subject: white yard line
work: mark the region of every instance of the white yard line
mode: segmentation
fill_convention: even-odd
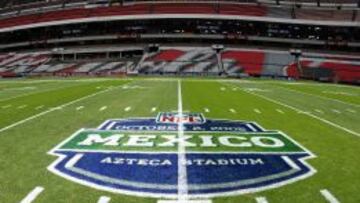
[[[151,112],[154,112],[158,109],[156,107],[152,107],[151,110]]]
[[[328,100],[340,103],[347,105],[355,106],[356,107],[360,107],[360,105],[350,103],[335,99],[323,96],[313,94],[309,93],[302,92],[297,90],[294,90],[289,88],[277,86],[276,87],[288,90],[289,91],[291,91],[296,92],[301,94],[306,95],[317,97],[325,100]]]
[[[231,109],[228,110],[232,113],[236,113],[236,110],[231,108]]]
[[[284,114],[284,113],[281,109],[277,109],[275,110],[279,113]]]
[[[188,186],[187,178],[186,157],[186,151],[184,139],[184,130],[182,118],[183,116],[182,95],[181,85],[181,81],[179,79],[178,82],[178,117],[180,118],[178,124],[178,140],[179,138],[178,147],[178,201],[181,202],[187,202],[188,200]]]
[[[103,93],[106,92],[110,91],[110,89],[105,89],[107,90],[100,91],[74,100],[69,102],[50,109],[39,113],[22,120],[19,121],[5,127],[0,129],[0,133],[10,129],[27,122],[42,116],[57,110],[61,109],[65,107],[73,104],[78,102],[95,96]],[[122,86],[121,84],[120,88]]]
[[[324,189],[320,190],[320,192],[325,198],[329,203],[340,203],[337,199],[337,198],[332,195],[327,189]]]
[[[207,108],[204,108],[204,110],[207,114],[208,113],[211,111]]]
[[[79,106],[75,109],[78,111],[84,108],[84,106]]]
[[[267,199],[264,197],[256,197],[256,202],[259,203],[268,203]]]
[[[325,123],[339,129],[356,136],[360,137],[360,133],[339,125],[330,121],[315,115],[310,113],[311,112],[305,112],[297,108],[283,103],[273,99],[267,97],[256,93],[243,90],[245,92],[261,98],[263,99],[271,102],[285,107],[293,110],[299,113],[302,113],[308,116],[323,122],[324,123]]]
[[[263,113],[258,109],[254,109],[254,112],[258,114],[259,114]]]
[[[43,187],[39,186],[35,187],[20,203],[29,203],[33,202],[36,198],[44,189]]]
[[[110,197],[105,196],[101,196],[98,201],[97,203],[109,203],[111,199]]]
[[[125,108],[124,111],[127,112],[131,110],[131,106],[129,106]]]
[[[103,111],[107,109],[107,106],[104,106],[100,108],[99,111]]]

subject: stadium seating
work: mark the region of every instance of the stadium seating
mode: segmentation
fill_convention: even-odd
[[[324,79],[330,81],[336,81],[356,83],[360,82],[360,63],[355,61],[349,61],[326,59],[327,58],[319,59],[312,59],[306,58],[301,60],[300,61],[301,67],[303,71],[303,76],[310,79],[322,79],[317,75],[320,75]],[[291,63],[286,69],[286,74],[291,77],[299,77],[299,72],[295,63]]]
[[[249,75],[252,75],[257,76],[262,74],[263,65],[264,61],[265,53],[262,51],[241,51],[229,50],[231,51],[226,51],[222,53],[222,59],[224,62],[225,70],[228,72],[240,72],[245,73]]]
[[[0,76],[5,77],[9,77],[23,75],[58,75],[62,76],[75,75],[86,75],[90,74],[97,75],[126,74],[129,71],[136,71],[141,74],[219,74],[222,70],[215,53],[211,48],[190,48],[184,47],[170,48],[165,48],[158,52],[145,55],[144,60],[136,66],[137,62],[132,60],[118,61],[106,59],[86,61],[87,60],[65,62],[58,59],[53,59],[50,53],[24,53],[18,54],[12,53],[0,55]],[[330,55],[325,55],[301,58],[300,63],[303,72],[301,76],[292,57],[288,52],[282,51],[239,49],[226,49],[221,53],[221,57],[224,70],[230,75],[237,74],[244,74],[252,76],[264,76],[287,77],[299,78],[300,76],[311,79],[318,79],[331,81],[350,82],[355,83],[360,81],[360,63],[358,58],[352,56]]]
[[[141,4],[139,3],[125,6],[87,7],[82,6],[74,8],[63,8],[61,7],[57,10],[51,10],[47,12],[40,9],[34,13],[22,12],[15,12],[17,16],[7,15],[0,19],[0,28],[5,28],[22,25],[26,25],[35,23],[56,21],[74,19],[109,16],[126,15],[162,14],[216,14],[227,15],[250,16],[257,16],[283,18],[291,19],[292,18],[312,20],[354,21],[358,21],[359,15],[354,15],[353,10],[340,10],[332,9],[328,10],[310,9],[306,8],[302,9],[294,9],[294,14],[290,8],[282,7],[272,7],[254,4],[231,4],[225,3],[217,5],[218,4],[204,3],[194,3],[188,2],[186,3],[158,3],[154,4],[146,3]]]

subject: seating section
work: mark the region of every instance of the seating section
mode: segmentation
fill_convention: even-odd
[[[39,53],[31,54],[13,54],[9,53],[11,54],[5,54],[0,56],[0,76],[12,76],[18,74],[23,74],[31,72],[34,69],[40,65],[45,63],[49,61],[50,59],[48,55],[46,54]]]
[[[238,49],[226,49],[221,54],[221,61],[219,61],[215,52],[210,48],[192,48],[178,47],[176,48],[163,48],[158,53],[145,54],[140,62],[133,60],[120,61],[101,59],[101,60],[66,62],[55,59],[48,53],[18,53],[0,54],[0,77],[11,77],[25,75],[57,75],[61,76],[78,75],[100,75],[123,74],[135,71],[141,74],[198,74],[217,75],[224,71],[230,75],[268,76],[277,77],[289,77],[296,78],[303,77],[311,79],[333,81],[360,83],[360,57],[352,56],[330,55],[322,55],[306,54],[300,60],[300,70],[294,61],[294,57],[287,52],[281,51]],[[302,70],[302,74],[298,73]]]
[[[127,68],[133,68],[135,63],[133,61],[111,62],[59,62],[51,60],[51,56],[47,53],[33,53],[31,54],[4,54],[0,55],[0,76],[4,77],[8,77],[22,75],[26,74],[29,75],[70,75],[93,74],[98,74],[102,75],[113,74],[121,74],[126,73]]]
[[[318,79],[331,81],[335,81],[356,83],[360,83],[360,64],[359,60],[357,61],[352,61],[336,60],[325,58],[319,59],[309,58],[305,58],[300,60],[300,64],[303,72],[303,76],[310,79]],[[295,63],[291,63],[286,69],[286,74],[291,77],[299,77],[299,71]]]
[[[299,9],[295,10],[295,17],[299,19],[312,20],[320,20],[339,21],[352,21],[353,13],[353,11],[349,10],[330,10],[332,11],[326,10],[320,10],[302,9]]]
[[[262,51],[246,51],[230,50],[222,53],[222,58],[224,66],[225,71],[229,73],[245,73],[249,75],[257,76],[262,74],[262,69],[263,69],[265,53]]]
[[[162,50],[158,53],[148,55],[140,65],[138,71],[141,73],[181,73],[218,73],[219,71],[215,54],[211,49],[207,48],[197,48],[192,49],[168,49]]]
[[[308,20],[320,20],[343,21],[359,21],[359,12],[355,13],[351,10],[339,10],[333,9],[329,10],[311,9],[306,8],[300,9],[294,9],[293,12],[290,8],[282,7],[268,7],[256,4],[231,4],[225,3],[221,4],[201,3],[162,3],[153,4],[149,3],[139,3],[121,6],[117,5],[111,6],[94,6],[88,7],[84,5],[75,8],[61,7],[57,8],[60,10],[45,11],[41,10],[32,14],[28,12],[12,12],[11,15],[5,14],[0,21],[0,28],[7,28],[16,26],[47,22],[95,17],[127,15],[163,14],[210,14],[215,15],[219,14],[224,15],[251,16],[257,16],[270,17],[292,19],[292,18]]]

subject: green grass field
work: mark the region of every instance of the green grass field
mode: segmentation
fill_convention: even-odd
[[[327,200],[319,190],[327,189],[339,202],[360,202],[360,87],[309,82],[294,82],[267,80],[225,80],[181,78],[80,79],[75,78],[71,79],[48,79],[0,80],[0,203],[20,202],[38,185],[45,189],[32,201],[46,203],[55,202],[73,203],[97,202],[102,195],[111,198],[110,202],[127,203],[156,202],[160,199],[127,195],[98,190],[76,183],[51,173],[47,168],[57,157],[47,154],[50,150],[81,128],[96,128],[107,119],[114,118],[145,117],[155,117],[158,112],[170,112],[178,110],[178,85],[180,80],[183,108],[184,112],[201,112],[208,118],[254,121],[266,129],[282,131],[312,152],[317,157],[306,161],[318,172],[308,178],[280,187],[259,192],[233,196],[226,196],[211,198],[213,203],[238,202],[257,202],[256,197],[265,197],[269,203],[322,202],[331,202],[335,200]]]

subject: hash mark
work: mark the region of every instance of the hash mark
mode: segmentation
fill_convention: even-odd
[[[264,197],[256,197],[256,202],[259,203],[268,203],[267,199]]]
[[[284,113],[281,109],[277,109],[275,110],[279,113],[284,114]]]
[[[349,112],[352,113],[356,113],[356,111],[352,109],[345,109]]]
[[[27,107],[27,105],[20,105],[22,106],[18,106],[17,109],[22,109]]]
[[[125,108],[124,111],[127,112],[131,110],[131,107],[129,106]]]
[[[99,111],[103,111],[107,109],[107,106],[104,106],[100,108]]]
[[[44,105],[40,105],[42,106],[38,106],[34,109],[38,110],[44,107]]]
[[[110,197],[105,196],[101,196],[98,201],[97,203],[109,203],[111,199]]]
[[[258,114],[261,114],[261,111],[258,109],[254,109],[254,112]]]
[[[84,108],[84,106],[80,106],[75,109],[78,111]]]
[[[4,109],[11,107],[13,105],[6,105],[1,107],[3,108]]]

